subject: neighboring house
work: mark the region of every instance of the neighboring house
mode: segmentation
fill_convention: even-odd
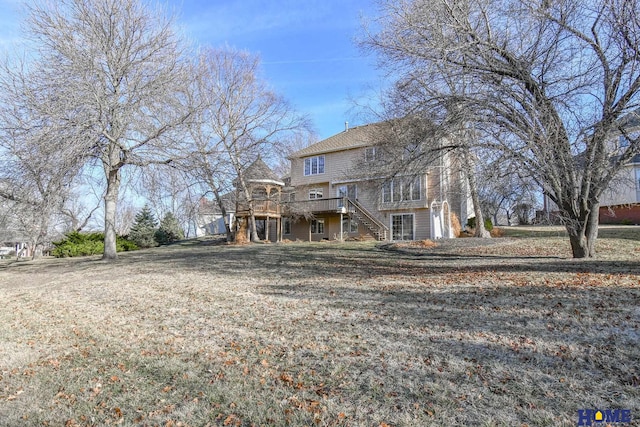
[[[623,167],[607,190],[603,193],[599,215],[600,223],[606,224],[623,223],[640,225],[640,155],[636,155],[631,161]]]
[[[217,202],[203,197],[200,201],[198,209],[196,235],[197,238],[205,235],[213,235],[226,234],[224,222],[220,208]],[[222,196],[226,211],[228,223],[232,225],[235,218],[235,201],[231,192]]]
[[[17,257],[32,257],[32,251],[28,243],[30,242],[28,235],[20,225],[18,220],[19,210],[9,209],[0,214],[0,258]]]
[[[27,243],[27,239],[19,234],[13,234],[13,236],[7,236],[4,232],[0,234],[5,235],[3,241],[0,241],[0,259],[8,258],[17,256],[21,258],[28,258],[32,256],[32,252]]]
[[[619,223],[640,224],[640,154],[633,157],[620,171],[604,193],[601,199],[600,216],[600,223]],[[628,136],[635,138],[640,135],[640,111],[629,114],[623,120]],[[616,136],[611,143],[611,148],[614,152],[620,152],[628,147],[631,141],[623,134]]]
[[[449,155],[420,173],[405,176],[366,178],[361,169],[367,168],[367,161],[375,159],[377,129],[385,124],[377,123],[352,128],[291,154],[291,175],[289,185],[284,190],[284,202],[287,207],[287,217],[283,222],[283,238],[293,240],[339,240],[350,237],[372,237],[379,240],[416,240],[446,238],[453,237],[450,214],[455,213],[464,225],[472,209],[462,174],[452,166]]]
[[[628,163],[624,165],[603,193],[600,200],[599,222],[603,224],[635,224],[640,225],[640,154],[633,157]],[[545,195],[543,211],[537,213],[538,220],[554,222],[559,222],[558,207]],[[628,135],[634,138],[640,136],[640,110],[626,116],[623,120],[623,125]],[[620,153],[628,147],[630,142],[625,135],[620,134],[611,139],[609,149],[612,156]]]

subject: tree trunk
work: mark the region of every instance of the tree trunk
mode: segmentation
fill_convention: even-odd
[[[569,235],[573,258],[591,258],[596,256],[595,245],[598,233],[599,215],[599,203],[595,203],[587,212],[584,218],[574,219],[570,219],[566,222],[565,227]]]
[[[595,246],[598,235],[599,219],[599,203],[595,203],[591,208],[591,214],[588,219],[585,234],[586,234],[589,257],[596,257],[596,251]]]
[[[238,218],[236,218],[237,227],[236,228],[235,238],[235,242],[239,244],[243,244],[247,242],[247,222],[246,218],[242,217]]]
[[[47,231],[49,227],[48,221],[49,221],[48,215],[43,215],[40,222],[39,227],[40,232],[36,238],[32,240],[32,244],[28,245],[31,253],[31,259],[34,260],[41,256],[44,249],[44,244],[46,237]],[[40,247],[40,253],[38,250]]]
[[[249,216],[248,218],[250,231],[250,242],[259,242],[260,240],[257,234],[257,230],[253,204],[252,195],[244,179],[244,176],[242,172],[238,172],[238,181],[240,185],[246,201],[247,201]],[[235,170],[241,171],[239,165]],[[237,161],[236,164],[240,164]]]
[[[251,235],[251,241],[255,243],[260,241],[259,237],[257,233],[257,229],[255,216],[253,210],[252,201],[250,201],[249,204],[250,215],[249,216]]]
[[[116,212],[120,181],[120,170],[118,169],[107,171],[107,187],[104,199],[105,213],[104,211],[105,222],[104,247],[103,260],[114,260],[117,258],[116,241]]]
[[[27,249],[31,255],[30,257],[32,261],[36,259],[36,244],[27,243]]]
[[[467,147],[462,147],[463,166],[469,187],[469,192],[471,196],[476,220],[475,223],[475,232],[474,237],[488,238],[491,237],[489,233],[484,226],[484,220],[480,204],[479,196],[473,163],[470,158],[470,154]]]

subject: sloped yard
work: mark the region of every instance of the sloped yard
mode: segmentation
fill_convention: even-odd
[[[640,412],[640,240],[618,236],[601,238],[598,248],[601,254],[594,260],[572,260],[565,237],[530,235],[489,240],[461,239],[436,245],[377,245],[373,243],[304,243],[233,246],[190,243],[125,254],[113,265],[94,258],[12,263],[0,267],[0,425],[299,426],[432,426],[455,425],[504,426],[576,426],[579,408],[630,409],[637,426]]]

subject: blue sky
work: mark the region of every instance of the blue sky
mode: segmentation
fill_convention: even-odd
[[[300,112],[309,115],[321,140],[343,130],[345,121],[349,121],[351,126],[363,123],[361,109],[354,105],[368,103],[382,83],[382,74],[376,69],[373,58],[364,56],[355,44],[355,40],[362,31],[361,18],[375,15],[374,0],[224,0],[164,0],[168,7],[176,12],[179,24],[187,37],[197,43],[217,47],[226,45],[261,55],[265,79]],[[20,38],[19,23],[22,18],[20,0],[0,0],[0,49],[11,49],[12,43]]]

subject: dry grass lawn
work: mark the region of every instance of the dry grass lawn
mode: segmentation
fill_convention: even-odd
[[[510,229],[500,240],[461,239],[429,245],[377,245],[373,243],[304,243],[227,246],[193,242],[123,255],[111,265],[95,258],[0,263],[0,425],[69,426],[85,425],[194,426],[576,426],[578,408],[631,409],[634,426],[640,419],[640,227],[602,230],[597,260],[571,260],[568,241],[559,229]]]

